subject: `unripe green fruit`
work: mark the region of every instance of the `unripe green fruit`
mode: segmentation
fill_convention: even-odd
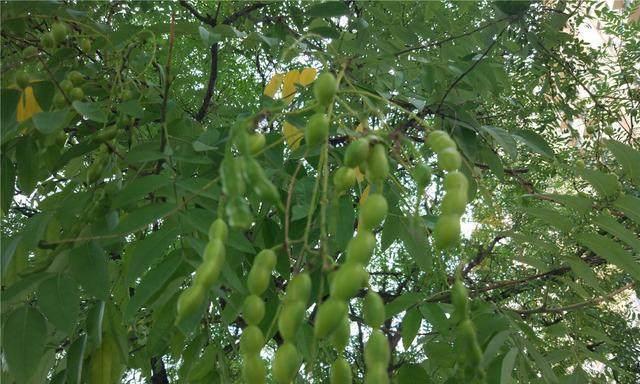
[[[253,325],[248,325],[244,330],[241,336],[240,341],[240,351],[244,354],[250,355],[254,355],[258,354],[264,345],[265,340],[262,331],[257,326]]]
[[[353,168],[345,167],[341,167],[336,170],[333,179],[334,185],[338,194],[349,189],[355,185],[356,181],[356,173]]]
[[[339,326],[341,321],[347,313],[348,309],[347,302],[333,298],[329,298],[329,299],[320,304],[316,315],[314,327],[314,336],[318,339],[323,339],[334,332]]]
[[[254,260],[254,265],[260,266],[270,271],[275,267],[277,261],[277,257],[274,251],[270,249],[264,249],[257,254]]]
[[[226,223],[222,219],[218,218],[218,219],[214,220],[211,225],[208,232],[208,236],[210,240],[218,239],[223,243],[227,242],[228,234],[228,227]]]
[[[450,148],[455,148],[456,147],[455,143],[446,132],[437,130],[438,131],[434,131],[427,136],[426,143],[434,152],[438,153],[445,149]]]
[[[326,114],[322,113],[318,113],[311,116],[308,122],[305,131],[305,138],[306,142],[309,147],[315,147],[327,141],[329,130],[329,120]]]
[[[614,133],[614,129],[610,126],[608,126],[604,128],[604,131],[607,135],[612,136]]]
[[[83,88],[75,87],[69,92],[69,95],[72,100],[82,100],[84,97],[84,93],[82,89]]]
[[[23,89],[27,88],[30,84],[30,76],[24,71],[20,71],[15,74],[16,82],[16,83],[19,88]]]
[[[296,275],[292,278],[288,285],[286,289],[286,293],[285,300],[287,302],[295,301],[299,301],[306,305],[310,297],[312,283],[309,274],[305,272]]]
[[[381,297],[376,293],[370,290],[364,298],[363,309],[363,316],[366,324],[373,328],[379,328],[384,322],[386,316],[385,313],[384,303]]]
[[[53,103],[56,108],[62,108],[66,106],[66,100],[63,94],[59,92],[56,92],[54,95],[53,99]]]
[[[237,195],[229,200],[225,209],[227,213],[229,225],[234,228],[244,230],[248,229],[251,225],[253,221],[253,217],[250,209],[248,205],[241,196]]]
[[[225,255],[225,247],[223,242],[219,239],[211,239],[207,244],[203,252],[203,261],[214,261],[219,259],[221,254],[223,259]]]
[[[362,229],[348,243],[346,249],[346,258],[349,263],[355,262],[360,263],[363,265],[367,265],[372,255],[376,245],[376,240],[374,235],[372,232]]]
[[[184,290],[180,295],[177,302],[177,315],[178,321],[194,313],[201,305],[204,301],[205,297],[205,291],[203,287],[199,285],[194,285]]]
[[[123,89],[120,95],[120,97],[123,101],[127,101],[133,98],[133,93],[132,91],[128,89]]]
[[[359,218],[360,223],[364,229],[371,230],[379,226],[386,217],[388,210],[388,205],[386,199],[381,194],[375,193],[377,194],[370,194],[362,204],[360,207]]]
[[[71,91],[73,88],[74,87],[72,82],[70,80],[66,79],[65,79],[61,81],[60,81],[59,85],[62,90],[67,93]]]
[[[462,215],[464,212],[468,201],[466,191],[461,189],[457,190],[448,191],[445,195],[442,201],[441,206],[441,210],[443,214],[453,214]]]
[[[254,264],[249,273],[247,281],[247,286],[250,293],[258,296],[262,295],[267,288],[271,280],[271,270],[266,268],[263,266]]]
[[[451,301],[454,307],[455,312],[462,316],[459,318],[466,318],[468,315],[468,302],[469,298],[467,289],[459,279],[456,280],[451,290]]]
[[[367,176],[373,181],[381,181],[388,177],[389,173],[389,164],[386,153],[386,150],[383,144],[379,143],[374,145],[370,152],[369,156],[367,160]]]
[[[118,130],[117,126],[113,125],[102,129],[96,133],[94,137],[94,141],[102,143],[105,142],[112,140],[117,137],[118,131]]]
[[[343,351],[349,343],[350,333],[350,322],[347,314],[344,315],[340,321],[337,327],[334,331],[330,336],[330,341],[332,346],[339,352]]]
[[[365,379],[364,384],[388,384],[389,382],[388,374],[387,370],[387,366],[383,364],[377,364],[373,366],[368,366],[365,375]]]
[[[91,50],[92,45],[90,40],[86,38],[84,38],[80,40],[79,46],[83,53],[89,53]]]
[[[332,297],[341,300],[347,301],[356,295],[366,284],[368,280],[368,274],[360,263],[347,263],[342,265],[331,282],[330,292]]]
[[[332,101],[337,91],[338,84],[335,78],[332,74],[328,72],[324,72],[318,76],[314,83],[313,90],[314,95],[316,99],[321,106],[328,106]]]
[[[76,86],[83,84],[85,81],[84,75],[78,71],[72,71],[67,74],[68,79]]]
[[[214,284],[218,280],[226,258],[224,247],[222,247],[219,252],[214,253],[210,251],[209,255],[205,250],[205,257],[203,262],[197,267],[195,279],[197,284],[201,284],[204,288],[208,288]],[[213,241],[219,243],[219,242],[220,241]]]
[[[273,361],[272,372],[274,378],[278,384],[290,384],[295,378],[301,363],[298,352],[293,343],[285,342],[278,348]]]
[[[412,172],[412,176],[415,181],[419,191],[422,191],[429,183],[431,178],[432,172],[430,167],[424,163],[418,163],[414,168]]]
[[[249,184],[252,188],[254,192],[262,201],[269,202],[276,205],[280,202],[280,195],[274,184],[267,178],[261,165],[253,158],[245,158],[245,176]]]
[[[284,302],[281,309],[278,319],[278,329],[280,334],[285,341],[294,341],[297,332],[304,318],[306,308],[305,304],[299,301],[292,301],[290,302]]]
[[[246,323],[250,325],[256,325],[260,323],[264,317],[265,313],[265,305],[263,300],[259,296],[255,295],[250,295],[245,298],[243,305],[243,317]]]
[[[438,166],[442,169],[446,171],[454,171],[460,168],[462,163],[462,159],[457,149],[453,148],[446,148],[439,152],[438,153]]]
[[[446,174],[443,184],[445,191],[461,190],[468,191],[468,181],[466,176],[462,173],[458,171],[453,171]]]
[[[458,343],[460,352],[464,353],[465,360],[465,364],[475,367],[479,365],[483,357],[482,351],[478,343],[475,328],[471,320],[469,319],[464,319],[459,324],[456,331],[456,342]]]
[[[365,356],[365,363],[367,367],[372,367],[378,365],[382,365],[386,367],[389,363],[390,359],[390,350],[388,340],[382,331],[374,328],[365,346],[364,354]]]
[[[252,354],[243,356],[243,365],[242,367],[243,377],[246,383],[251,384],[262,384],[266,383],[266,368],[264,362],[260,357],[259,354]]]
[[[36,47],[32,46],[29,46],[24,49],[23,48],[22,55],[23,59],[30,59],[38,55],[38,50]]]
[[[248,136],[247,141],[248,139],[248,144],[249,150],[251,154],[256,154],[261,151],[264,147],[266,142],[266,136],[260,133],[256,133]]]
[[[55,47],[56,43],[56,42],[53,36],[50,32],[46,32],[48,33],[44,33],[41,37],[40,42],[43,47],[47,49],[51,49]]]
[[[359,138],[348,145],[345,152],[344,157],[344,164],[348,167],[354,168],[359,165],[366,161],[369,155],[370,149],[370,145],[369,141],[365,138]]]
[[[68,30],[67,26],[63,23],[56,23],[52,26],[51,31],[52,35],[57,44],[58,43],[64,42],[67,38]]]
[[[585,168],[585,163],[582,159],[578,159],[575,163],[576,164],[576,168],[581,170]]]
[[[441,215],[437,221],[433,232],[436,248],[445,249],[456,246],[460,239],[460,217],[457,215]]]
[[[352,374],[350,366],[346,359],[343,357],[338,357],[334,362],[331,367],[330,380],[330,384],[352,384]]]

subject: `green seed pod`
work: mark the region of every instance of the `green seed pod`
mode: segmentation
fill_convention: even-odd
[[[386,150],[383,144],[379,143],[374,145],[370,152],[369,156],[367,160],[367,175],[371,181],[381,181],[387,178],[389,174],[389,164],[386,153]]]
[[[348,145],[345,152],[344,157],[344,164],[348,167],[354,168],[366,161],[369,155],[370,149],[370,145],[369,141],[365,138],[359,138]]]
[[[469,302],[468,292],[466,288],[460,280],[456,278],[456,280],[452,287],[451,292],[451,300],[454,307],[455,312],[459,315],[459,318],[463,319],[468,317],[468,300]]]
[[[264,249],[257,254],[253,262],[254,264],[262,267],[270,271],[275,267],[277,261],[277,257],[274,251],[270,249]]]
[[[254,264],[249,273],[247,281],[247,286],[250,293],[258,296],[262,295],[267,288],[271,280],[271,270],[266,268],[263,266]]]
[[[363,309],[363,316],[366,324],[373,328],[379,328],[384,322],[386,316],[385,313],[384,303],[380,295],[370,290],[364,298]]]
[[[254,192],[261,200],[277,205],[280,201],[280,196],[278,190],[272,182],[268,179],[259,163],[252,158],[247,158],[245,161],[245,176],[249,185],[251,185]]]
[[[347,313],[348,309],[347,302],[333,298],[329,298],[329,299],[320,304],[316,315],[314,327],[314,336],[318,339],[323,339],[334,332],[339,326],[341,321]]]
[[[203,252],[203,261],[212,261],[219,260],[220,258],[224,259],[226,255],[225,254],[225,248],[224,244],[221,240],[217,239],[213,239],[208,242]]]
[[[344,315],[340,321],[338,326],[330,336],[330,341],[332,346],[339,352],[343,351],[349,343],[350,333],[350,322],[347,314]]]
[[[296,275],[292,278],[288,285],[286,289],[286,293],[285,300],[287,302],[295,301],[299,301],[306,305],[310,297],[312,283],[309,275],[305,272]]]
[[[464,319],[459,324],[456,331],[456,343],[458,344],[459,350],[466,357],[465,362],[468,365],[474,367],[478,367],[481,362],[483,354],[478,342],[475,329],[471,320],[469,319]]]
[[[369,195],[360,207],[359,220],[362,227],[367,230],[371,230],[379,226],[386,217],[388,210],[388,205],[386,200],[380,193],[375,193]]]
[[[246,383],[253,384],[262,384],[266,383],[266,368],[264,362],[258,354],[251,354],[243,356],[243,365],[242,367],[243,377]]]
[[[433,233],[436,247],[442,249],[453,247],[459,243],[460,239],[460,216],[451,214],[449,215],[441,215],[437,221]]]
[[[255,155],[256,154],[260,152],[264,147],[266,142],[266,136],[261,133],[256,133],[248,136],[247,140],[250,153]]]
[[[68,33],[68,29],[65,23],[56,23],[52,26],[51,31],[52,35],[57,44],[64,42],[66,40]]]
[[[412,171],[412,176],[416,183],[418,190],[421,191],[429,184],[431,178],[432,172],[430,167],[424,163],[418,163]]]
[[[118,133],[118,127],[114,125],[111,125],[111,126],[104,128],[97,132],[93,138],[95,142],[103,143],[112,140],[116,138]]]
[[[443,184],[445,191],[463,190],[466,193],[468,190],[468,181],[466,176],[462,173],[458,171],[453,171],[446,174]]]
[[[272,371],[274,378],[278,384],[290,384],[295,378],[301,363],[298,351],[294,345],[289,342],[284,342],[278,349],[273,360]]]
[[[280,334],[285,341],[294,341],[297,332],[304,318],[306,308],[305,304],[299,301],[293,301],[289,302],[284,302],[282,305],[281,311],[278,318],[278,328]]]
[[[22,52],[22,58],[26,60],[33,58],[38,55],[38,49],[34,46],[27,46]]]
[[[441,206],[441,210],[444,215],[451,214],[462,215],[464,212],[468,201],[467,196],[466,190],[459,189],[457,190],[447,191],[442,201]]]
[[[74,87],[73,83],[68,79],[63,79],[59,84],[60,88],[66,93],[70,92]]]
[[[65,98],[63,94],[59,92],[56,92],[54,95],[53,99],[53,103],[56,108],[63,108],[65,107],[67,103]]]
[[[457,149],[453,148],[446,148],[439,152],[438,153],[438,165],[442,170],[449,171],[454,171],[460,168],[462,163],[462,159]]]
[[[15,76],[17,86],[22,89],[23,89],[27,88],[30,84],[30,78],[29,74],[24,71],[18,71]]]
[[[180,295],[177,302],[177,320],[178,322],[182,319],[192,314],[201,306],[205,299],[205,291],[203,287],[199,285],[194,285],[184,290]]]
[[[356,181],[356,173],[353,168],[345,167],[341,167],[336,170],[333,179],[334,187],[339,194],[349,189],[355,185]]]
[[[223,190],[224,193],[228,196],[239,198],[244,195],[245,189],[244,181],[242,177],[243,171],[243,165],[242,160],[230,156],[225,158],[221,163],[220,168],[220,172]]]
[[[360,263],[347,263],[342,265],[331,282],[330,292],[332,297],[341,300],[347,301],[356,295],[363,288],[364,288],[368,280],[368,274]]]
[[[372,232],[364,229],[358,232],[348,243],[346,249],[346,254],[347,262],[351,263],[353,262],[360,263],[363,265],[367,265],[375,249],[376,243],[376,239]]]
[[[426,143],[434,152],[438,153],[445,149],[450,148],[456,148],[455,143],[446,132],[437,130],[438,131],[434,131],[427,136]]]
[[[314,83],[313,90],[314,95],[316,99],[320,105],[325,107],[332,103],[332,101],[337,91],[338,84],[335,78],[332,74],[328,72],[324,72],[318,76]]]
[[[82,100],[84,97],[84,91],[81,89],[83,88],[75,87],[74,88],[73,87],[69,93],[69,96],[72,100],[77,101]]]
[[[329,120],[326,114],[322,113],[319,113],[312,115],[308,122],[305,131],[305,141],[309,147],[314,147],[318,146],[326,141],[328,136],[329,130]]]
[[[67,78],[76,86],[82,85],[85,81],[84,75],[81,72],[77,71],[72,71],[67,74]]]
[[[382,365],[386,367],[389,363],[390,359],[390,350],[388,340],[382,331],[374,328],[365,346],[364,354],[365,356],[365,363],[367,367],[372,367],[376,365]]]
[[[49,32],[42,34],[40,41],[41,46],[46,49],[51,49],[55,47],[56,43],[56,42],[53,36],[50,32]]]
[[[338,357],[334,362],[331,367],[330,380],[330,384],[352,384],[352,374],[350,366],[346,359],[343,357]]]
[[[368,366],[365,375],[365,379],[364,384],[389,384],[389,379],[387,370],[387,366],[383,364],[377,364],[373,366]]]
[[[243,354],[250,355],[254,355],[258,354],[264,345],[265,341],[262,331],[257,326],[253,325],[249,325],[244,329],[242,334],[240,338],[240,350]]]
[[[228,202],[226,207],[226,211],[228,218],[229,225],[234,228],[244,230],[248,229],[251,225],[253,221],[253,217],[248,204],[241,196],[236,196],[231,198]]]
[[[208,236],[211,241],[215,239],[219,240],[223,243],[227,242],[228,234],[228,227],[226,223],[222,219],[218,218],[219,219],[214,220],[211,225],[208,232]]]
[[[256,325],[260,323],[264,317],[265,313],[265,305],[263,300],[259,296],[255,295],[250,295],[245,298],[243,305],[243,317],[246,323],[250,325]]]
[[[91,41],[89,39],[85,38],[84,38],[80,40],[79,45],[80,48],[82,52],[86,54],[90,52],[92,47]]]

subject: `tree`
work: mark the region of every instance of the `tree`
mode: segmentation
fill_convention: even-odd
[[[2,378],[5,383],[231,382],[503,383],[638,382],[640,378],[637,283],[640,278],[640,153],[638,149],[638,105],[639,24],[627,20],[632,8],[616,12],[597,2],[353,2],[180,2],[5,2],[2,6]],[[594,21],[609,38],[599,46],[588,45],[577,31]]]

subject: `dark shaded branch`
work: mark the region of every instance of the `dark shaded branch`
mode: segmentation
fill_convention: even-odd
[[[230,15],[223,20],[223,24],[232,24],[240,18],[247,15],[255,10],[262,8],[268,5],[267,3],[256,2]]]
[[[161,357],[151,357],[151,366],[152,370],[151,383],[154,384],[169,384],[169,382],[167,374],[164,363]]]
[[[210,106],[218,76],[218,51],[219,47],[218,43],[214,43],[211,47],[210,53],[211,57],[211,61],[209,77],[207,88],[202,104],[197,113],[195,119],[200,122],[204,119]]]
[[[214,18],[207,14],[208,15],[203,15],[196,10],[194,6],[189,3],[185,0],[179,0],[179,4],[189,11],[191,14],[199,20],[206,24],[213,26],[215,26],[216,22],[215,18]]]
[[[490,242],[488,246],[485,247],[481,245],[477,253],[476,257],[469,262],[462,270],[462,276],[465,277],[468,275],[471,270],[483,262],[486,257],[492,253],[495,246],[501,240],[506,237],[502,235],[498,235]]]

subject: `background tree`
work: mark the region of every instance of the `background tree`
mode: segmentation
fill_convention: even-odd
[[[640,278],[640,154],[638,144],[640,26],[628,20],[637,1],[621,12],[595,1],[495,2],[210,2],[181,0],[177,2],[2,2],[1,157],[2,260],[2,380],[8,383],[227,382],[477,382],[500,383],[639,382],[640,376],[637,283]],[[587,22],[597,22],[610,38],[600,46],[589,45],[577,33]]]

